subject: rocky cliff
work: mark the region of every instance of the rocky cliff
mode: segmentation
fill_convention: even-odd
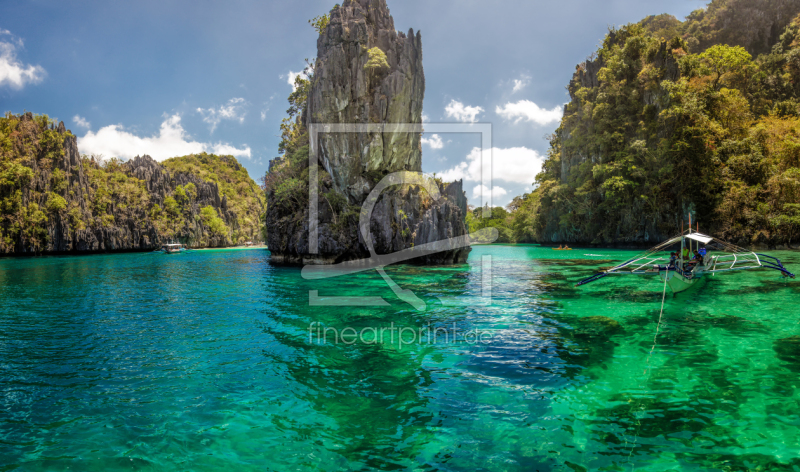
[[[796,0],[753,1],[713,0],[705,10],[694,12],[684,23],[662,15],[610,30],[596,54],[578,67],[568,87],[571,100],[565,107],[561,124],[551,138],[551,148],[537,181],[538,188],[518,202],[531,215],[532,239],[543,242],[624,245],[648,245],[678,233],[690,214],[703,230],[741,246],[770,247],[794,243],[800,234],[800,161],[795,150],[800,128],[800,70],[796,59],[800,53],[800,15],[800,3]]]
[[[395,30],[393,20],[384,1],[349,1],[331,11],[329,23],[318,39],[318,52],[311,89],[308,98],[307,123],[420,123],[425,84],[422,62],[421,34],[410,29],[407,35]],[[354,202],[361,201],[369,192],[372,184],[367,176],[370,172],[386,173],[402,170],[421,171],[420,137],[418,133],[390,133],[381,130],[370,133],[326,133],[319,136],[319,161],[331,176],[336,190],[345,194]]]
[[[308,82],[298,84],[298,92],[289,97],[291,105],[303,104],[298,120],[284,127],[285,156],[273,164],[265,180],[268,192],[267,231],[272,261],[294,263],[330,263],[367,257],[369,253],[358,227],[361,207],[370,192],[382,178],[396,171],[421,172],[420,133],[390,132],[392,124],[420,124],[424,87],[421,34],[409,30],[407,34],[398,32],[384,0],[347,0],[332,10],[318,37],[318,54]],[[371,236],[377,253],[383,254],[466,234],[465,219],[466,200],[460,182],[448,184],[436,181],[439,196],[435,199],[418,184],[389,187],[379,198],[370,219]],[[308,161],[309,145],[307,127],[311,124],[373,124],[380,128],[374,132],[320,133],[316,145],[320,173],[318,201],[319,254],[311,253],[309,244],[308,183]],[[465,262],[469,247],[428,255],[416,261],[429,264],[447,264]]]
[[[755,56],[762,53],[769,53],[772,47],[800,9],[800,0],[713,0],[704,8],[692,12],[680,26],[680,32],[694,52],[700,52],[716,44],[724,44],[734,46],[742,46]]]
[[[144,250],[156,249],[164,242],[179,241],[191,247],[224,246],[261,237],[257,223],[248,228],[241,223],[246,217],[258,220],[264,204],[238,214],[229,207],[227,195],[221,195],[218,183],[189,172],[174,172],[145,155],[123,163],[115,159],[103,162],[80,156],[75,136],[65,129],[63,122],[57,126],[46,117],[27,113],[19,116],[9,114],[0,120],[0,136],[3,146],[0,150],[0,254],[51,253]],[[240,167],[231,156],[209,156],[230,166]]]

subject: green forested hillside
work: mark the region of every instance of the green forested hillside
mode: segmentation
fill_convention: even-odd
[[[797,1],[713,1],[705,10],[693,13],[684,23],[662,15],[610,30],[596,54],[578,67],[568,88],[571,98],[559,127],[551,137],[551,148],[534,192],[515,199],[505,223],[515,241],[602,243],[648,243],[676,233],[689,212],[704,230],[741,244],[780,245],[800,240],[800,18],[789,20],[800,12]],[[769,47],[763,46],[777,27],[782,27]]]
[[[35,245],[41,245],[47,238],[46,222],[49,214],[67,210],[67,202],[57,191],[66,188],[65,175],[59,168],[54,168],[57,161],[61,160],[65,153],[63,135],[71,136],[68,132],[59,133],[55,128],[55,123],[46,115],[31,116],[27,121],[10,114],[0,117],[0,254],[11,251],[17,240],[24,239]],[[48,170],[54,169],[52,176],[52,189],[44,189],[34,185],[37,176],[35,171],[40,168]]]
[[[146,156],[137,157],[126,162],[113,158],[80,156],[76,138],[61,123],[57,124],[44,115],[6,113],[0,120],[0,254],[154,249],[164,242],[179,241],[192,247],[218,247],[262,239],[263,193],[234,157],[203,154],[178,157],[159,163]]]
[[[234,243],[242,243],[261,234],[263,229],[263,216],[265,205],[265,200],[263,191],[249,175],[246,169],[232,156],[217,156],[212,154],[202,153],[166,159],[161,164],[173,174],[184,173],[196,176],[206,181],[217,183],[220,196],[227,199],[227,208],[235,214],[238,224],[237,234],[233,235]]]

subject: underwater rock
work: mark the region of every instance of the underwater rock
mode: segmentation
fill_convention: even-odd
[[[588,317],[582,318],[579,321],[579,326],[575,328],[574,335],[577,337],[586,337],[609,336],[620,333],[623,331],[622,325],[614,319],[602,316],[592,316]]]
[[[800,370],[800,335],[794,335],[789,337],[776,340],[773,343],[773,348],[779,360],[793,364],[791,365],[792,370]]]

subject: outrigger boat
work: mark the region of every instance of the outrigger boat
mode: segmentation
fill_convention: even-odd
[[[631,275],[657,275],[675,293],[682,292],[697,284],[706,274],[763,268],[778,270],[784,277],[795,278],[795,274],[786,269],[778,258],[764,254],[752,252],[710,236],[698,232],[694,232],[690,229],[658,245],[630,260],[580,281],[576,286],[584,285],[610,275],[624,274]],[[684,257],[684,249],[688,247],[688,253],[692,254],[693,246],[702,256],[702,263],[695,259],[691,260]],[[662,254],[679,243],[680,247],[677,257],[670,258],[669,254]],[[722,254],[707,254],[711,251],[718,251]]]
[[[171,243],[169,244],[164,244],[161,249],[165,254],[170,254],[179,253],[185,250],[181,244],[175,243]]]

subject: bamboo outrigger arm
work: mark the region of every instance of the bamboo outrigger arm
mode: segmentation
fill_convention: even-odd
[[[663,242],[640,255],[610,269],[597,273],[578,282],[575,286],[581,286],[598,280],[608,275],[618,274],[641,275],[652,275],[657,274],[670,278],[670,272],[689,280],[704,274],[762,268],[777,270],[785,277],[794,279],[795,275],[786,268],[778,258],[764,254],[752,252],[718,239],[694,231],[690,229],[679,235]],[[719,255],[709,255],[702,265],[698,265],[694,270],[684,265],[690,261],[681,258],[674,260],[658,256],[657,253],[665,250],[671,245],[679,243],[682,250],[687,242],[691,246],[693,242],[698,245],[703,244],[706,248],[721,252]]]

